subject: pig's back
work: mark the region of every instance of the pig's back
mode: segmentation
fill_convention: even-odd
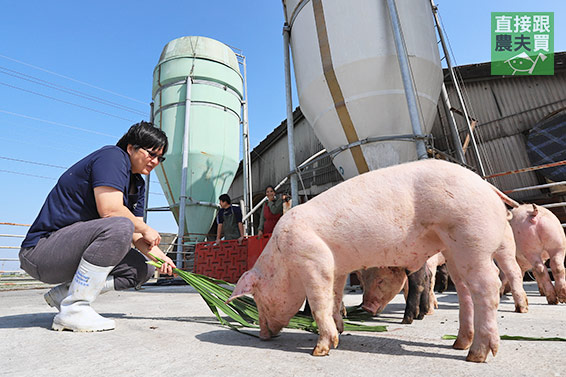
[[[415,227],[415,220],[422,222],[440,222],[447,217],[464,220],[483,206],[496,205],[503,212],[505,207],[493,190],[476,174],[458,165],[439,160],[425,160],[403,164],[366,173],[348,180],[324,192],[306,203],[292,209],[278,222],[278,228],[293,227],[309,229],[326,238],[336,234],[342,237],[362,237],[369,232],[374,233],[377,226],[381,229],[381,233],[401,237],[403,232]]]

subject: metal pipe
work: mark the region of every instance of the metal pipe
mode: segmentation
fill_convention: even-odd
[[[186,199],[187,199],[186,192],[188,169],[189,141],[189,124],[191,100],[192,79],[189,75],[186,80],[185,118],[183,139],[182,162],[182,170],[181,185],[179,201],[179,221],[177,250],[176,263],[177,268],[182,268],[183,261],[182,257],[183,247],[183,241],[185,226],[185,221]]]
[[[437,8],[433,0],[430,0],[432,11],[434,17],[441,43],[445,56],[452,81],[458,97],[458,99],[463,111],[465,120],[472,143],[472,148],[478,162],[478,166],[482,177],[485,177],[485,170],[480,156],[479,151],[472,128],[471,127],[470,120],[464,100],[454,72],[454,68],[451,60],[449,51],[445,43],[445,39],[442,30],[437,12]]]
[[[541,205],[539,206],[546,208],[553,208],[562,207],[566,207],[566,202],[557,202],[559,203],[554,203]]]
[[[322,150],[316,153],[300,164],[297,168],[299,170],[310,163],[314,160],[318,159],[322,154],[326,153],[326,149],[322,149]],[[249,216],[253,213],[267,200],[267,196],[265,196],[250,212],[244,216],[243,221]],[[276,191],[284,184],[285,184],[289,178],[288,176],[283,179],[283,180],[279,182],[279,184],[275,186],[274,191]]]
[[[531,167],[518,169],[510,171],[499,173],[493,174],[485,177],[486,179],[496,177],[508,175],[515,174],[532,171],[548,168],[553,167],[566,165],[566,159],[561,161]]]
[[[452,141],[456,150],[457,159],[462,163],[466,164],[465,154],[463,150],[462,145],[454,115],[451,110],[451,106],[448,94],[446,88],[445,84],[443,82],[441,90],[441,96],[443,105],[446,112],[450,130]]]
[[[248,110],[247,74],[246,56],[242,56],[242,62],[244,73],[244,89],[243,112],[243,148],[244,150],[243,161],[244,196],[245,212],[249,212],[253,203],[253,196],[250,161],[249,125]],[[252,214],[245,228],[252,235],[254,234],[253,227],[253,214]]]
[[[185,206],[189,206],[193,205],[200,206],[208,206],[217,209],[219,208],[219,205],[216,203],[201,201],[197,201],[193,200],[188,197],[185,202]],[[174,208],[180,207],[180,203],[173,203],[172,205],[168,206],[167,206],[148,208],[148,211],[170,211]]]
[[[410,71],[410,64],[402,36],[402,32],[397,10],[394,0],[387,0],[393,34],[405,93],[412,127],[413,133],[417,139],[415,140],[418,160],[428,158],[424,140],[422,139],[423,131],[419,109],[417,105],[417,98],[415,86]]]
[[[503,191],[505,194],[510,193],[524,191],[539,189],[548,188],[557,186],[566,185],[566,181],[562,181],[560,182],[556,182],[552,183],[526,187],[509,190]]]
[[[284,52],[285,80],[286,92],[287,116],[287,133],[289,157],[290,177],[291,181],[290,183],[291,189],[292,205],[295,206],[299,204],[298,197],[298,185],[296,173],[295,155],[294,148],[294,125],[292,101],[292,89],[290,69],[290,47],[289,43],[290,39],[290,28],[286,22],[283,28]]]

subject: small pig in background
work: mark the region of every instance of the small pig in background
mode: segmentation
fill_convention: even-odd
[[[513,217],[510,221],[516,244],[516,256],[523,275],[528,270],[532,269],[541,293],[545,296],[549,304],[566,303],[566,285],[564,264],[566,251],[566,237],[560,221],[549,209],[532,204],[523,204],[511,210]],[[555,281],[554,286],[544,263],[550,258],[550,265]],[[505,276],[502,283],[506,293],[509,289]]]
[[[375,316],[383,311],[388,303],[403,289],[408,288],[407,284],[407,274],[405,268],[401,267],[372,267],[364,270],[357,270],[356,273],[363,291],[362,309],[370,313]]]
[[[290,210],[277,224],[272,236],[255,265],[240,278],[229,300],[245,294],[253,294],[259,313],[260,338],[268,339],[278,334],[300,308],[306,296],[319,329],[319,338],[312,354],[318,356],[327,355],[331,347],[338,345],[338,335],[344,328],[340,310],[345,282],[349,272],[370,267],[399,267],[415,272],[432,256],[442,251],[447,261],[449,271],[457,289],[460,306],[460,326],[454,349],[469,349],[467,361],[484,362],[490,350],[495,356],[499,345],[497,322],[500,283],[493,257],[497,254],[515,292],[522,290],[520,270],[515,258],[515,247],[511,228],[507,220],[507,211],[498,191],[476,174],[456,164],[437,160],[423,160],[377,170],[350,179],[328,190],[306,203]],[[527,307],[526,296],[523,290],[520,304]]]
[[[363,297],[362,308],[375,316],[384,310],[387,304],[403,289],[407,303],[402,323],[409,324],[413,322],[413,319],[423,319],[425,314],[433,314],[434,310],[438,308],[438,304],[434,290],[437,267],[446,263],[445,259],[442,253],[438,253],[428,259],[425,265],[427,282],[423,283],[423,278],[417,280],[413,283],[409,283],[412,275],[407,278],[407,272],[404,268],[391,267],[378,268],[374,267],[359,271],[356,271],[363,289]],[[411,288],[414,290],[418,290],[427,295],[426,306],[421,305],[422,302],[411,302],[408,298],[411,284],[418,285]]]

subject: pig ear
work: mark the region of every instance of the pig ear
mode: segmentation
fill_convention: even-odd
[[[255,269],[246,272],[240,277],[234,290],[230,297],[226,302],[226,304],[237,298],[246,294],[252,294],[255,286],[258,280],[258,276]]]

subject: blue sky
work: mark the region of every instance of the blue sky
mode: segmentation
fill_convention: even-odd
[[[192,35],[206,36],[241,49],[247,60],[250,130],[252,147],[256,145],[282,121],[286,114],[284,85],[282,35],[283,13],[280,1],[256,0],[241,1],[229,0],[188,1],[104,0],[93,2],[60,0],[50,1],[7,1],[3,3],[0,29],[0,163],[0,222],[32,223],[46,196],[63,170],[90,152],[104,145],[114,144],[130,125],[142,119],[148,119],[153,69],[165,44],[178,37]],[[490,61],[490,11],[555,11],[555,51],[566,51],[566,2],[558,0],[474,0],[435,0],[458,65]],[[159,231],[176,232],[174,221],[169,213],[151,213],[148,222]],[[149,206],[166,205],[154,175]],[[10,241],[0,237],[0,244],[5,246]],[[0,233],[13,232],[0,225]],[[0,249],[0,256],[7,253]]]

